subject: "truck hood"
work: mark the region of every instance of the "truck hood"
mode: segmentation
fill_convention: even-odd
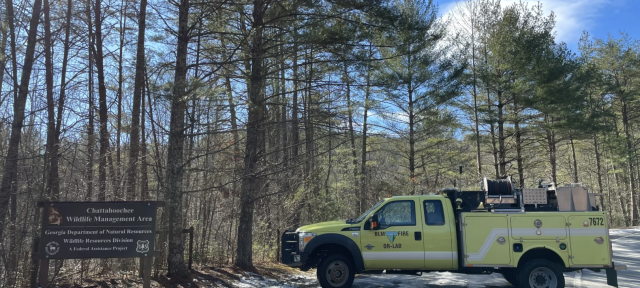
[[[308,225],[300,227],[295,231],[300,232],[335,232],[340,231],[345,228],[352,227],[359,227],[359,224],[347,224],[345,220],[341,220],[339,221],[334,221],[322,222]]]

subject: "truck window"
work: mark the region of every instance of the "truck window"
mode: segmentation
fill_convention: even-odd
[[[440,200],[424,200],[424,206],[425,220],[427,225],[444,225],[445,223],[444,219],[444,215],[442,203]]]
[[[348,220],[348,223],[358,223],[362,221],[372,212],[376,209],[383,203],[386,201],[384,199],[380,201],[356,219],[354,220]]]
[[[388,203],[379,210],[376,214],[378,215],[380,223],[390,226],[416,226],[415,215],[415,207],[414,201],[410,200],[404,200],[402,201],[396,201]]]

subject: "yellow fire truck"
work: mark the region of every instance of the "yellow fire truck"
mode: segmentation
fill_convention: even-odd
[[[563,273],[585,269],[606,272],[608,285],[617,287],[617,270],[627,270],[625,265],[614,265],[606,213],[596,206],[596,194],[579,185],[571,185],[557,188],[552,185],[531,189],[514,189],[509,179],[495,181],[484,179],[482,191],[459,191],[455,188],[443,189],[439,195],[394,196],[383,199],[356,219],[319,223],[288,230],[282,236],[281,261],[287,265],[305,270],[317,268],[317,277],[322,287],[351,287],[356,273],[414,274],[435,271],[448,271],[456,273],[479,274],[501,273],[507,281],[517,287],[548,288],[563,288],[565,283]]]

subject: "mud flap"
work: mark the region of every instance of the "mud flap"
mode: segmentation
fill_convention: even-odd
[[[605,269],[606,270],[607,284],[614,287],[618,287],[617,270],[615,269],[615,265],[613,262],[613,267]]]

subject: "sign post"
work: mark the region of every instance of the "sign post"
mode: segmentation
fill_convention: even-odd
[[[135,202],[52,202],[44,203],[42,229],[39,253],[41,261],[40,282],[40,287],[47,287],[48,263],[50,259],[119,258],[129,258],[140,257],[142,261],[147,261],[144,278],[144,287],[150,287],[150,266],[154,255],[156,228],[156,208],[164,206],[164,202],[150,201],[139,201]]]

